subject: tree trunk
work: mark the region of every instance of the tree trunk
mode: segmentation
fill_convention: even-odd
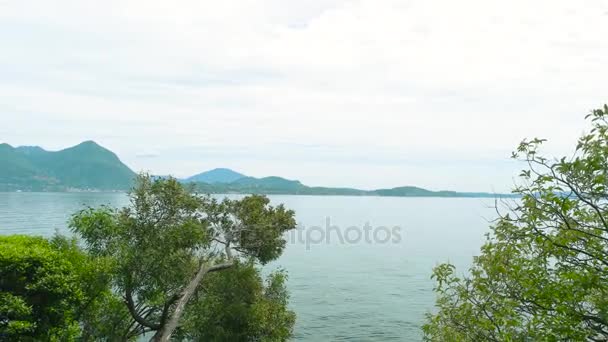
[[[204,263],[202,263],[196,275],[188,284],[184,289],[176,303],[176,305],[174,310],[165,324],[162,324],[161,328],[157,331],[150,341],[153,342],[165,342],[169,341],[172,334],[179,324],[179,321],[183,314],[185,308],[187,304],[207,273],[222,270],[230,267],[234,264],[231,261],[226,263],[220,264],[209,267]]]

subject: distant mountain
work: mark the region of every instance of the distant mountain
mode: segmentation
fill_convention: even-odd
[[[364,190],[349,188],[313,187],[307,186],[296,180],[290,180],[279,177],[266,177],[262,178],[246,177],[229,183],[209,183],[199,182],[195,183],[197,191],[205,193],[224,194],[230,193],[243,194],[265,194],[308,195],[332,195],[355,196],[383,196],[406,197],[487,197],[491,198],[500,197],[515,197],[510,194],[497,194],[477,192],[434,191],[412,186],[399,187],[388,189]]]
[[[115,154],[92,141],[87,141],[78,145],[55,152],[48,151],[36,146],[27,146],[13,147],[7,144],[0,144],[0,191],[65,191],[78,189],[83,190],[125,190],[130,187],[135,175]],[[300,181],[273,176],[260,178],[249,177],[227,168],[217,168],[182,180],[180,181],[193,184],[197,192],[220,194],[234,193],[239,194],[284,194],[307,195],[381,196],[420,197],[513,197],[515,195],[446,191],[434,191],[412,186],[405,186],[386,189],[366,190],[351,188],[314,187],[303,185]],[[169,176],[154,176],[159,180]]]
[[[405,186],[403,187],[398,187],[387,189],[380,189],[372,191],[375,195],[382,196],[411,197],[515,197],[509,194],[498,194],[479,192],[459,192],[443,190],[439,191],[434,191],[412,186]]]
[[[231,183],[238,180],[247,177],[242,174],[227,168],[217,168],[215,169],[198,174],[183,180],[185,182],[199,182],[211,184],[218,183]]]
[[[36,146],[29,146],[13,147],[7,144],[0,144],[0,190],[59,191],[74,189],[120,190],[129,188],[135,176],[134,172],[121,162],[115,154],[92,141],[87,141],[75,146],[58,151],[48,151]]]
[[[15,148],[18,151],[24,153],[22,154],[31,155],[40,155],[46,152],[45,150],[38,146],[20,146]]]

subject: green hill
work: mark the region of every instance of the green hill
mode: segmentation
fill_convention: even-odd
[[[0,191],[58,191],[81,190],[125,190],[130,187],[135,175],[115,154],[92,141],[87,141],[75,146],[58,151],[48,151],[36,146],[13,147],[7,144],[0,144]],[[397,187],[388,189],[364,190],[349,188],[317,187],[304,185],[299,181],[274,176],[260,178],[250,177],[229,169],[219,168],[182,180],[185,183],[191,183],[198,192],[214,194],[274,194],[317,195],[368,196],[426,197],[510,197],[514,195],[445,191],[434,191],[412,186]]]
[[[488,197],[492,198],[499,197],[514,197],[510,194],[477,193],[467,192],[443,191],[434,191],[412,186],[397,187],[388,189],[368,190],[363,190],[351,188],[313,187],[307,186],[296,180],[290,180],[274,176],[261,178],[245,177],[229,183],[215,183],[211,184],[202,182],[194,183],[196,191],[204,193],[221,194],[269,194],[302,195],[323,195],[346,196],[382,196],[405,197]]]
[[[191,183],[192,182],[199,182],[211,184],[218,183],[231,183],[247,176],[227,168],[217,168],[212,170],[211,170],[195,175],[183,180],[183,182]]]
[[[92,141],[88,141],[72,147],[58,151],[47,151],[39,147],[28,146],[15,148],[7,144],[0,144],[0,190],[9,191],[21,190],[28,191],[62,191],[72,189],[107,190],[119,190],[128,189],[135,175],[115,154]]]

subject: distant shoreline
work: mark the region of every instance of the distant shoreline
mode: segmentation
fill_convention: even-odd
[[[391,198],[488,198],[492,199],[503,198],[518,198],[522,196],[515,194],[498,194],[484,193],[474,194],[460,193],[448,195],[432,194],[408,195],[386,195],[370,193],[368,194],[351,194],[329,193],[318,194],[294,193],[266,192],[196,192],[202,195],[206,194],[213,195],[255,195],[278,196],[295,196],[318,197],[368,197]],[[113,191],[101,190],[99,191],[15,191],[0,191],[1,194],[49,194],[51,193],[58,194],[127,194],[128,190],[119,190]]]
[[[115,153],[89,140],[74,146],[57,151],[48,151],[36,146],[24,146],[14,147],[8,144],[0,144],[3,166],[7,170],[0,177],[0,192],[10,192],[105,193],[124,192],[131,187],[137,174],[121,161]],[[226,168],[216,168],[185,178],[176,180],[191,187],[192,191],[209,194],[241,194],[320,196],[413,197],[444,198],[515,198],[520,196],[509,194],[497,194],[485,192],[462,192],[446,190],[434,191],[411,185],[390,188],[367,190],[345,187],[308,186],[299,181],[276,176],[254,177]],[[160,179],[171,177],[154,174],[153,178]]]

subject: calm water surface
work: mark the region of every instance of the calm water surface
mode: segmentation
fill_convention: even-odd
[[[290,304],[297,314],[295,339],[299,341],[416,341],[421,339],[420,327],[426,313],[432,310],[434,302],[433,282],[430,278],[432,268],[440,262],[450,261],[462,270],[468,266],[484,240],[483,234],[488,231],[488,220],[494,216],[491,199],[409,198],[363,197],[269,196],[274,203],[282,203],[295,211],[301,230],[288,236],[288,247],[280,259],[265,268],[269,270],[279,267],[287,269],[289,273]],[[70,214],[84,207],[102,205],[121,206],[129,204],[125,194],[117,193],[0,193],[0,234],[26,234],[50,236],[56,231],[67,233],[66,222]],[[333,228],[326,232],[327,219]],[[365,238],[366,228],[369,232],[370,239]]]

